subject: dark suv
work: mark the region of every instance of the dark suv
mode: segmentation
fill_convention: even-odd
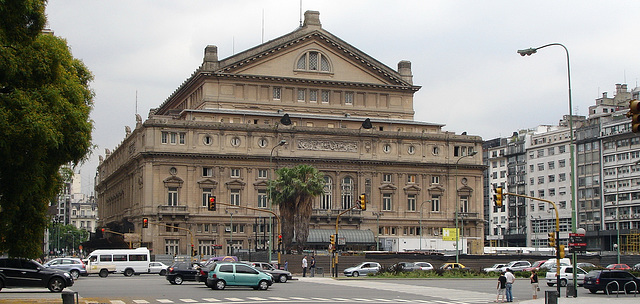
[[[52,292],[61,292],[64,288],[72,286],[74,282],[70,274],[60,270],[46,268],[39,263],[33,260],[16,258],[0,258],[0,290],[4,287],[46,287]]]
[[[202,265],[196,262],[176,262],[169,266],[166,273],[166,279],[173,285],[181,285],[185,281],[195,281],[197,282]]]
[[[604,291],[609,294],[610,293],[624,290],[627,293],[637,292],[640,287],[640,279],[628,272],[623,270],[610,270],[606,269],[604,270],[591,270],[585,277],[583,287],[587,289],[592,293],[595,293],[599,291]],[[608,284],[612,282],[617,282],[617,286],[616,283]]]

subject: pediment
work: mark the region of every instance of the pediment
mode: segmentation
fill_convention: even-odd
[[[226,182],[225,185],[230,189],[244,189],[244,188],[246,184],[245,182],[238,180],[231,180],[233,181]]]
[[[397,190],[397,187],[392,185],[393,184],[385,184],[379,187],[380,191],[393,191]]]
[[[209,178],[205,178],[205,179],[198,180],[197,182],[200,186],[201,187],[216,187],[218,183],[218,182],[214,180]]]
[[[265,180],[261,180],[256,182],[254,182],[253,185],[255,188],[266,188],[268,186],[268,182]]]
[[[445,189],[443,187],[439,186],[432,186],[427,189],[427,191],[434,193],[432,192],[437,192],[441,193],[445,192]]]
[[[404,191],[410,193],[420,192],[421,190],[421,188],[419,186],[415,185],[408,185],[403,188]]]
[[[250,76],[282,77],[312,81],[359,83],[372,85],[413,86],[401,78],[397,72],[329,33],[323,30],[318,30],[302,35],[294,33],[275,39],[278,43],[269,42],[255,48],[220,61],[221,65],[215,72],[219,73]],[[300,57],[309,52],[317,52],[327,57],[331,66],[331,70],[327,72],[314,72],[297,69],[297,63]]]

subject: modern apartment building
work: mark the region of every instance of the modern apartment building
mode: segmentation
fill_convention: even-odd
[[[191,244],[201,255],[230,254],[236,250],[264,250],[275,237],[266,209],[278,210],[267,199],[267,185],[276,168],[308,163],[324,173],[325,191],[313,204],[308,245],[310,249],[326,250],[338,214],[353,207],[362,192],[371,199],[366,211],[351,210],[340,218],[340,236],[346,236],[344,249],[377,249],[379,239],[411,238],[420,240],[420,249],[450,251],[458,248],[451,239],[432,249],[429,244],[441,244],[444,228],[463,227],[460,250],[481,253],[484,237],[482,176],[484,169],[479,152],[482,142],[481,137],[445,132],[442,124],[414,121],[414,93],[421,88],[413,83],[410,61],[400,61],[396,71],[322,28],[318,12],[307,11],[303,25],[292,32],[224,59],[219,59],[216,46],[206,46],[202,65],[144,120],[139,115],[134,130],[128,128],[121,144],[101,157],[96,180],[96,195],[99,208],[99,225],[114,231],[141,233],[143,244],[158,254],[189,254]],[[220,204],[215,212],[207,210],[207,201],[213,195]],[[149,218],[149,228],[142,228],[142,218]]]

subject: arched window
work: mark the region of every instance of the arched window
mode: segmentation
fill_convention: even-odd
[[[342,180],[341,187],[341,189],[342,209],[349,209],[352,207],[353,197],[353,180],[352,178],[347,176]]]
[[[312,71],[327,72],[331,72],[331,65],[327,56],[317,51],[309,51],[300,56],[297,62],[296,66],[296,70]]]
[[[323,193],[321,199],[321,204],[320,209],[328,210],[332,209],[332,178],[328,176],[324,176],[324,186]]]

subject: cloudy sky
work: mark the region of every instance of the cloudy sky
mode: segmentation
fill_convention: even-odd
[[[90,161],[81,167],[83,193],[91,193],[98,155],[104,155],[105,148],[113,150],[124,138],[126,126],[135,126],[135,112],[146,118],[150,109],[158,106],[201,64],[205,45],[216,45],[221,59],[293,31],[299,26],[301,10],[319,10],[322,27],[395,70],[400,60],[411,60],[415,84],[423,87],[414,95],[415,120],[445,124],[445,131],[463,132],[489,139],[509,135],[514,131],[543,124],[554,124],[569,111],[566,56],[562,47],[548,47],[529,57],[518,56],[516,50],[560,42],[570,50],[573,114],[588,115],[588,106],[605,91],[612,97],[616,83],[627,83],[631,89],[637,86],[640,78],[640,27],[636,16],[640,9],[640,1],[581,1],[444,0],[440,1],[422,0],[411,1],[369,0],[279,0],[176,1],[170,0],[49,0],[47,11],[49,26],[57,35],[66,39],[75,57],[81,59],[94,74],[95,107],[92,114],[95,125],[93,140],[97,147]]]

